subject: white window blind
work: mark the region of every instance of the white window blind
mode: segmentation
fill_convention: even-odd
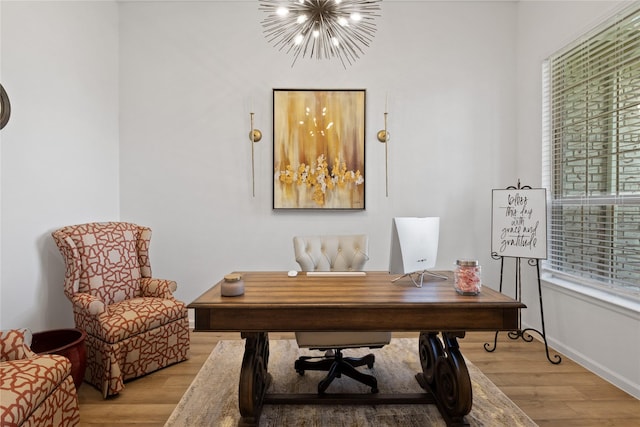
[[[543,66],[545,107],[543,113],[544,185],[548,188],[549,256],[543,265],[545,269],[575,279],[579,282],[609,289],[635,298],[640,297],[640,9],[636,3],[634,9],[626,9],[615,18],[578,42],[549,58]]]

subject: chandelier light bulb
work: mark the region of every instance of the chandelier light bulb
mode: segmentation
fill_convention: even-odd
[[[259,0],[259,9],[266,14],[262,24],[267,41],[279,49],[293,54],[292,67],[300,56],[319,59],[339,59],[346,69],[346,64],[352,65],[370,44],[376,31],[375,18],[379,17],[381,0]]]

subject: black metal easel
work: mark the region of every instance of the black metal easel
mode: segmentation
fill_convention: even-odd
[[[515,331],[511,331],[507,334],[510,339],[515,340],[519,338],[526,342],[530,342],[534,340],[530,332],[534,332],[541,336],[544,342],[547,360],[553,364],[558,364],[563,360],[558,354],[554,355],[553,361],[550,356],[545,329],[542,294],[541,287],[539,260],[534,258],[528,258],[527,263],[531,266],[536,268],[539,296],[540,314],[541,318],[542,332],[532,328],[521,329],[521,310],[518,311],[518,329]],[[514,298],[520,302],[522,297],[521,289],[522,285],[521,270],[521,257],[509,257],[515,259],[515,294]],[[503,288],[503,276],[505,257],[497,255],[494,251],[491,255],[493,259],[500,259],[501,263],[499,291],[502,293]],[[493,347],[492,349],[489,343],[485,343],[484,347],[487,352],[492,352],[496,350],[499,331],[495,331]],[[508,189],[531,189],[530,185],[521,187],[518,180],[518,187],[512,186],[506,188]]]

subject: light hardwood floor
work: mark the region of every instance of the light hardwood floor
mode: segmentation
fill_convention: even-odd
[[[492,353],[486,352],[483,347],[484,342],[493,342],[493,333],[474,332],[459,341],[463,354],[477,366],[512,400],[540,426],[578,426],[582,427],[599,426],[640,426],[640,401],[627,394],[563,356],[562,364],[553,365],[547,361],[543,343],[535,341],[527,343],[521,340],[511,341],[504,332],[499,334],[497,349]],[[240,339],[239,333],[217,333],[191,332],[191,356],[189,360],[126,383],[126,388],[120,395],[104,400],[96,389],[85,383],[79,388],[81,426],[109,426],[130,425],[163,426],[183,394],[218,341],[224,339]],[[292,334],[270,334],[270,339],[293,338]],[[393,335],[399,337],[417,337],[417,334],[402,333]]]

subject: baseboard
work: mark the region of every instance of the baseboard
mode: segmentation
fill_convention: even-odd
[[[622,377],[605,366],[593,360],[582,353],[567,345],[552,338],[553,337],[547,336],[547,342],[549,346],[563,356],[568,358],[603,379],[634,397],[640,400],[640,385],[632,382],[627,378]],[[532,334],[532,336],[542,342],[542,339],[536,334]],[[523,324],[523,330],[533,326]]]

